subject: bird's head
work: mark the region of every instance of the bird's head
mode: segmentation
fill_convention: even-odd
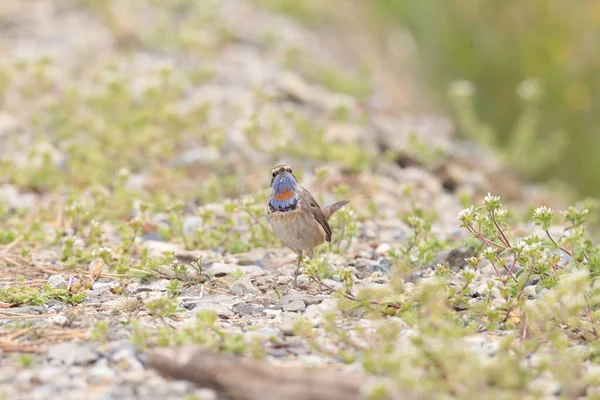
[[[295,209],[298,201],[298,184],[290,166],[288,165],[278,165],[272,169],[271,188],[271,192],[269,198],[269,205],[272,211],[287,211]]]

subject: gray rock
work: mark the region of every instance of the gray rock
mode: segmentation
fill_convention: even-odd
[[[234,305],[233,309],[237,314],[241,316],[258,314],[262,314],[265,310],[265,308],[251,304],[239,304],[235,306]]]
[[[214,296],[208,296],[200,298],[180,298],[183,307],[188,310],[188,315],[194,315],[201,310],[212,310],[220,315],[233,316],[234,314],[233,307],[238,304],[242,303],[243,301],[236,297],[224,295],[216,295]]]
[[[248,252],[236,255],[238,259],[238,264],[243,266],[256,265],[264,268],[267,266],[268,262],[267,256],[268,252],[263,248],[256,248]]]
[[[48,279],[47,283],[51,288],[62,289],[66,289],[67,287],[67,281],[63,276],[59,275],[51,275]]]
[[[60,315],[55,315],[57,316],[53,316],[46,319],[46,321],[52,323],[56,325],[62,326],[66,324],[68,322],[68,318],[66,316]]]
[[[52,300],[48,302],[45,305],[47,308],[45,312],[48,313],[58,313],[63,310],[66,306],[65,304],[60,301],[56,300]]]
[[[140,303],[138,299],[134,297],[123,297],[117,298],[103,303],[101,307],[103,310],[124,312],[133,311],[139,307]]]
[[[277,328],[262,328],[255,331],[251,331],[246,334],[251,338],[256,337],[262,340],[269,340],[273,338],[281,340],[283,339],[283,334],[281,330]]]
[[[261,274],[265,271],[260,267],[256,265],[242,265],[219,263],[214,263],[207,268],[207,272],[208,272],[217,277],[224,276],[230,274],[234,274],[238,271],[246,275],[257,276],[253,274]]]
[[[168,279],[158,279],[150,284],[149,287],[150,291],[159,291],[163,292],[166,291],[168,286],[170,285],[172,281]]]
[[[117,375],[116,371],[109,367],[106,363],[99,362],[91,368],[88,371],[90,383],[94,384],[98,384],[107,383],[114,379]]]
[[[238,280],[232,285],[231,289],[233,293],[239,296],[252,295],[257,295],[261,294],[260,290],[256,288],[253,284],[249,275],[245,275],[245,276]]]
[[[306,308],[306,304],[304,301],[300,300],[293,300],[283,305],[282,308],[283,311],[291,312],[295,312],[304,311]]]
[[[174,279],[177,277],[177,273],[175,271],[171,266],[167,265],[159,265],[157,268],[157,272],[163,276],[164,276],[170,279]]]
[[[277,278],[276,283],[279,285],[287,285],[291,283],[293,279],[294,278],[288,275],[283,275],[278,277]]]
[[[391,275],[391,268],[392,266],[390,260],[386,258],[382,258],[378,262],[373,264],[369,264],[368,269],[370,273],[378,273],[387,276]]]
[[[15,307],[10,309],[10,312],[13,313],[23,314],[36,315],[41,314],[45,312],[44,308],[40,306],[18,306],[20,307]]]
[[[92,291],[93,291],[100,294],[101,293],[105,293],[110,292],[113,288],[117,286],[117,282],[94,282],[92,285]]]
[[[316,304],[321,301],[314,296],[303,293],[297,291],[292,289],[289,293],[280,299],[276,306],[284,311],[303,311],[307,305]],[[301,302],[304,306],[299,306]]]
[[[444,251],[437,254],[433,261],[432,266],[434,268],[439,264],[443,264],[447,263],[453,271],[457,272],[461,270],[467,266],[465,259],[472,257],[475,253],[473,249],[466,247],[461,247],[453,249]]]
[[[88,344],[78,344],[71,342],[66,342],[51,346],[47,351],[46,356],[47,361],[52,365],[70,365],[81,366],[90,365],[101,357],[100,353],[95,348]]]
[[[342,290],[343,288],[343,283],[337,280],[331,279],[322,279],[323,283],[335,290]]]

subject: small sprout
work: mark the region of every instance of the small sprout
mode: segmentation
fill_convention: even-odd
[[[181,292],[181,288],[180,281],[176,279],[172,279],[169,283],[166,288],[168,292],[170,297],[173,298],[177,297]]]
[[[154,299],[146,302],[145,306],[149,313],[158,317],[163,318],[170,318],[174,317],[179,313],[178,304],[176,301],[167,297],[161,297],[163,298]]]
[[[104,342],[108,341],[109,337],[109,321],[98,321],[94,326],[90,336],[91,340],[100,342]]]

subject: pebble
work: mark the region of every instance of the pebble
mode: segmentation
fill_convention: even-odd
[[[47,283],[51,288],[60,289],[66,289],[67,287],[68,282],[67,281],[63,276],[59,275],[51,275],[48,279]]]
[[[475,255],[474,250],[468,247],[460,247],[449,250],[443,251],[437,254],[432,262],[432,266],[435,267],[439,264],[443,265],[447,263],[452,270],[456,272],[460,271],[468,265],[465,259],[469,258]]]
[[[244,302],[237,297],[225,295],[213,295],[211,296],[207,296],[200,298],[180,298],[183,308],[189,310],[187,315],[196,315],[199,310],[212,310],[220,315],[233,316],[234,314],[233,307],[237,304]]]
[[[52,346],[47,350],[46,357],[47,361],[52,365],[68,365],[83,366],[91,364],[100,358],[100,354],[91,345],[85,344],[78,344],[71,342],[64,342]]]
[[[233,293],[239,296],[254,295],[260,295],[261,291],[254,286],[249,275],[245,275],[245,276],[238,280],[233,284],[231,289]]]
[[[293,300],[283,304],[282,309],[283,311],[292,312],[304,311],[306,308],[306,304],[304,301],[300,300]]]
[[[136,310],[140,305],[140,303],[138,299],[134,297],[120,297],[103,303],[101,307],[103,310],[124,312],[128,312]]]
[[[260,267],[256,265],[239,265],[233,264],[215,263],[207,268],[207,272],[208,272],[217,277],[226,276],[224,275],[240,273],[254,277],[264,274],[264,270]]]

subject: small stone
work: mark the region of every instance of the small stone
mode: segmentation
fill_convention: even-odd
[[[94,365],[94,366],[88,370],[90,384],[105,384],[110,382],[117,375],[115,371],[107,365],[103,363]]]
[[[56,315],[58,316],[53,316],[48,318],[47,321],[56,325],[63,326],[68,322],[68,318],[64,316],[60,315]]]
[[[113,282],[94,282],[92,285],[92,291],[94,291],[100,293],[104,293],[108,292],[112,289],[117,286],[117,283]]]
[[[175,279],[177,276],[177,274],[173,268],[173,267],[166,265],[159,265],[157,268],[157,272],[162,276],[164,276],[169,279]]]
[[[297,291],[292,289],[289,293],[280,299],[276,306],[286,311],[303,311],[308,304],[316,304],[321,301],[314,296],[303,293]],[[302,309],[299,302],[303,303]],[[289,304],[294,303],[294,306]]]
[[[236,297],[224,295],[216,295],[212,296],[208,296],[200,298],[180,298],[183,307],[189,310],[188,315],[194,315],[201,310],[212,310],[221,315],[233,316],[234,314],[233,307],[237,304],[244,302]]]
[[[277,328],[261,328],[253,332],[252,330],[246,334],[251,338],[256,337],[262,340],[271,340],[272,338],[279,339],[283,339],[283,334],[281,330]]]
[[[306,309],[304,313],[305,318],[314,322],[318,322],[322,319],[324,314],[330,312],[335,312],[337,308],[337,300],[331,298],[327,298],[319,304],[309,305]]]
[[[47,283],[51,288],[60,289],[66,289],[67,287],[67,280],[63,277],[60,275],[51,275],[48,279]]]
[[[264,274],[264,270],[260,267],[256,265],[245,265],[245,266],[233,264],[215,263],[208,267],[207,271],[217,277],[224,276],[230,274],[240,273],[237,271],[239,271],[243,274],[252,276],[256,276]]]
[[[378,254],[383,255],[389,252],[391,248],[391,246],[387,243],[382,243],[376,248],[375,252]]]
[[[290,319],[287,319],[283,320],[279,325],[279,327],[282,332],[285,336],[293,336],[295,335],[294,328],[294,322]]]
[[[102,304],[101,308],[104,310],[113,311],[127,312],[136,310],[139,307],[140,303],[138,299],[134,297],[120,297],[122,298],[117,298],[106,302]]]
[[[252,295],[257,295],[261,294],[260,290],[258,289],[252,284],[250,276],[246,275],[240,279],[233,284],[231,289],[233,293],[239,296]]]
[[[343,287],[343,283],[332,279],[323,279],[322,282],[335,290],[342,290],[344,286]]]
[[[306,309],[306,305],[304,301],[300,300],[294,300],[283,305],[282,309],[283,311],[292,312],[296,312],[303,311]]]
[[[171,284],[172,281],[168,279],[159,279],[151,283],[149,287],[151,291],[163,291],[161,292],[167,291],[167,287]]]
[[[246,253],[238,254],[236,255],[238,259],[238,264],[246,266],[251,265],[257,265],[261,267],[266,267],[268,263],[267,256],[267,251],[263,248],[256,248]]]
[[[443,251],[436,255],[432,264],[434,268],[439,264],[448,264],[451,269],[455,272],[458,272],[467,266],[465,259],[472,257],[475,253],[473,249],[466,247],[460,247],[454,249]]]
[[[46,358],[51,365],[68,365],[85,366],[91,364],[100,358],[100,354],[96,350],[96,349],[89,345],[82,345],[70,342],[66,342],[54,345],[49,348],[46,354]]]
[[[391,275],[391,264],[390,260],[386,258],[382,258],[379,262],[370,264],[368,266],[368,271],[372,274],[374,273],[382,275],[387,276]]]
[[[279,285],[289,285],[293,279],[292,277],[287,275],[283,275],[278,277],[276,283]]]
[[[15,307],[10,309],[11,314],[12,313],[25,314],[32,315],[36,315],[41,314],[45,312],[45,308],[38,306],[18,306],[20,307]]]
[[[262,314],[265,309],[264,307],[258,307],[254,305],[250,304],[239,304],[235,306],[234,305],[233,309],[238,315],[242,316],[249,315]],[[280,312],[282,311],[277,310]]]

